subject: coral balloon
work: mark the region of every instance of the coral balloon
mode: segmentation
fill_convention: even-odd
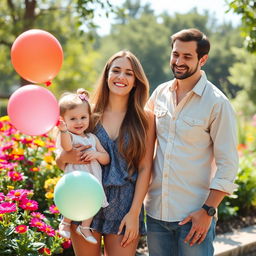
[[[61,214],[69,219],[77,221],[81,221],[90,218],[96,214],[102,205],[103,199],[103,190],[102,186],[96,178],[92,174],[80,171],[76,171],[63,175],[55,187],[54,194],[54,201]]]
[[[56,38],[51,34],[43,30],[37,29],[32,29],[23,33],[17,37],[12,46],[11,51],[11,60],[15,70],[20,76],[29,81],[33,83],[45,83],[52,80],[57,74],[60,70],[62,65],[63,59],[63,53],[62,48],[60,44]]]
[[[30,135],[40,135],[44,134],[52,129],[55,125],[59,117],[59,110],[58,103],[54,95],[48,90],[40,86],[36,85],[26,85],[21,87],[12,94],[8,102],[7,111],[10,118],[11,123],[20,131],[25,134]]]

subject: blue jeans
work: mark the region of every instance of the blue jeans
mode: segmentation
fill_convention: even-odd
[[[188,243],[184,243],[185,238],[191,229],[192,223],[190,222],[181,226],[178,225],[178,222],[167,222],[155,219],[147,215],[147,239],[149,252],[149,256],[213,256],[214,252],[213,241],[215,237],[215,232],[216,220],[213,218],[210,228],[204,241],[200,244],[195,244],[191,247]]]

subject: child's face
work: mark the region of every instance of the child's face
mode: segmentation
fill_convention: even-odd
[[[71,110],[67,110],[64,115],[63,117],[69,131],[75,134],[79,135],[83,135],[89,125],[89,121],[90,119],[89,117],[88,106],[86,103],[82,103],[84,104],[79,105],[75,108]]]

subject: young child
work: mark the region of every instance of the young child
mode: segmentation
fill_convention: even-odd
[[[89,162],[88,164],[67,164],[65,168],[65,174],[74,171],[85,171],[93,174],[102,184],[102,170],[100,164],[108,164],[110,160],[109,155],[105,150],[95,135],[90,132],[91,109],[88,100],[89,96],[88,92],[83,89],[78,89],[76,93],[64,93],[59,100],[60,114],[60,121],[58,125],[59,132],[56,143],[57,150],[61,148],[66,151],[72,150],[74,144],[91,145],[92,147],[86,150],[86,156],[85,160]],[[90,227],[92,220],[92,218],[82,221],[81,225],[78,226],[76,230],[85,240],[96,245],[97,241],[93,236]],[[65,217],[64,216],[59,226],[59,234],[63,237],[70,238],[70,230],[71,220]],[[105,194],[102,207],[107,207],[108,203]]]

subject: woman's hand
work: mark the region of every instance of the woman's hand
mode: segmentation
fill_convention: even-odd
[[[138,237],[139,233],[139,216],[130,212],[128,212],[124,217],[120,224],[118,234],[120,234],[125,226],[125,233],[121,242],[121,246],[124,247],[125,247]]]
[[[66,151],[62,151],[61,154],[56,157],[56,161],[57,165],[60,169],[64,170],[66,164],[87,164],[88,162],[88,161],[83,159],[83,155],[85,150],[92,147],[90,146],[92,145],[86,145],[86,146],[79,144],[75,144],[77,145],[74,145],[73,149],[67,152]]]
[[[84,161],[85,161],[89,162],[93,160],[97,160],[100,153],[94,150],[88,150],[82,153],[84,154],[81,155],[81,159]]]

